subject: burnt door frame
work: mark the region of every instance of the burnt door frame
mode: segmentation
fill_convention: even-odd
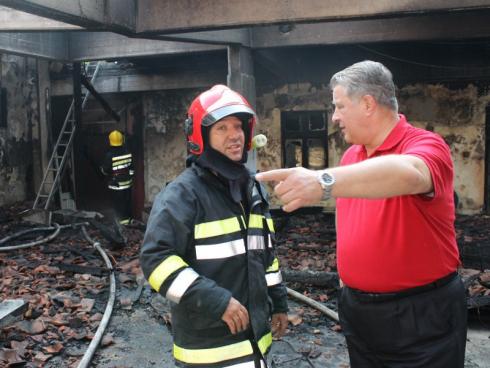
[[[140,221],[142,218],[142,214],[144,211],[145,193],[144,172],[144,121],[142,100],[140,99],[130,107],[128,112],[128,134],[131,138],[130,150],[133,156],[133,164],[134,172],[132,194],[132,217]]]

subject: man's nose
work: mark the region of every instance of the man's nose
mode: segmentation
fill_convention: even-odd
[[[242,128],[232,128],[230,131],[230,132],[229,136],[234,139],[238,138],[242,133]]]

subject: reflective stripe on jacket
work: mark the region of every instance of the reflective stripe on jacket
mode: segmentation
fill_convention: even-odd
[[[123,190],[131,188],[134,173],[133,169],[132,156],[125,147],[121,147],[112,147],[107,153],[101,168],[103,174],[109,177],[107,185],[110,190]]]
[[[141,267],[152,288],[172,302],[172,326],[174,338],[174,356],[178,364],[219,367],[251,361],[253,352],[251,341],[255,342],[263,355],[269,350],[272,340],[269,323],[271,313],[287,312],[287,294],[280,275],[279,266],[272,243],[274,230],[267,203],[258,184],[251,181],[249,194],[250,212],[246,214],[240,204],[233,201],[226,186],[209,171],[193,165],[167,186],[154,201],[141,251]],[[221,318],[232,296],[248,309],[251,328],[233,336]]]

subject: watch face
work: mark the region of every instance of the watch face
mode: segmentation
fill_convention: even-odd
[[[330,174],[325,172],[321,176],[322,181],[327,185],[330,185],[334,183],[334,179]]]

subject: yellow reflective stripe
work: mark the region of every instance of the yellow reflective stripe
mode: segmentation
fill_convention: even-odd
[[[249,218],[249,228],[258,228],[262,229],[263,227],[263,218],[265,218],[261,215],[253,214],[251,214]]]
[[[272,218],[266,218],[266,221],[270,232],[274,233],[275,231],[273,222]]]
[[[180,361],[191,364],[209,364],[237,358],[252,354],[253,350],[250,341],[246,340],[241,342],[215,348],[201,349],[185,349],[174,344],[173,349],[173,353],[175,358]],[[271,341],[272,343],[272,336]],[[260,341],[259,346],[260,348]]]
[[[275,272],[279,270],[279,262],[277,257],[276,257],[273,262],[272,265],[267,268],[266,272]]]
[[[269,333],[263,336],[258,342],[258,346],[262,354],[265,354],[271,345],[272,343],[272,335],[270,331]]]
[[[127,163],[131,163],[132,161],[132,160],[130,157],[129,159],[120,160],[116,161],[113,161],[112,164],[113,167],[119,165]]]
[[[263,219],[265,218],[268,228],[271,233],[275,232],[272,218],[267,218],[264,216],[255,214],[251,214],[250,216],[249,223],[249,228],[263,228]]]
[[[167,258],[157,266],[151,274],[148,280],[151,286],[154,290],[159,291],[160,287],[169,276],[174,272],[179,269],[188,265],[181,257],[173,255]]]
[[[238,220],[235,216],[227,219],[208,222],[195,225],[194,235],[195,239],[201,239],[216,236],[228,234],[240,231],[240,225]]]
[[[112,161],[120,160],[128,158],[131,158],[132,154],[126,154],[124,155],[112,157]]]

